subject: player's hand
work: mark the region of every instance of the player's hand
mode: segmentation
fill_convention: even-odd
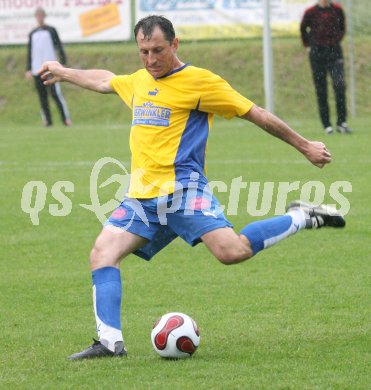
[[[44,62],[41,68],[38,72],[38,73],[43,81],[44,85],[51,85],[63,80],[64,67],[59,62],[55,61],[46,61],[48,62]]]
[[[322,142],[314,141],[310,141],[308,145],[308,147],[305,153],[306,156],[309,161],[314,165],[320,168],[323,168],[325,164],[326,164],[330,163],[332,159],[330,151],[327,149],[326,145]]]

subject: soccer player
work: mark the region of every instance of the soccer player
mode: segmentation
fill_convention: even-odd
[[[35,17],[39,26],[30,32],[29,37],[28,44],[27,63],[26,78],[30,80],[34,79],[40,102],[41,110],[41,115],[45,126],[52,126],[53,123],[48,101],[48,89],[43,83],[37,72],[45,61],[57,59],[57,53],[59,54],[60,62],[66,64],[66,56],[61,41],[55,28],[45,24],[46,12],[41,8],[37,8],[35,12]],[[69,126],[72,124],[66,102],[62,94],[61,88],[59,82],[50,86],[50,93],[56,104],[61,117],[62,121],[65,126]]]
[[[329,0],[319,0],[317,4],[311,7],[306,10],[302,19],[300,27],[302,41],[304,46],[308,48],[310,61],[317,99],[320,116],[324,130],[326,134],[333,134],[333,128],[331,124],[327,95],[327,74],[329,73],[332,79],[335,96],[337,113],[337,131],[341,133],[352,133],[346,122],[347,117],[346,104],[346,89],[344,71],[344,62],[342,50],[340,43],[344,36],[345,32],[345,18],[344,13],[340,5]]]
[[[92,273],[94,307],[99,339],[86,349],[69,357],[71,359],[126,355],[120,320],[121,293],[120,261],[131,253],[148,260],[174,239],[179,236],[192,246],[202,242],[219,261],[226,265],[238,263],[250,258],[266,248],[304,228],[319,228],[324,226],[343,227],[346,221],[337,213],[331,213],[323,206],[310,206],[299,201],[290,204],[285,215],[251,223],[244,227],[239,234],[234,231],[231,224],[220,210],[218,201],[209,190],[204,172],[206,143],[214,114],[229,118],[237,117],[254,123],[272,135],[281,139],[291,145],[304,155],[311,163],[320,168],[331,161],[331,154],[322,142],[312,142],[302,137],[281,120],[236,92],[225,80],[211,72],[183,62],[177,57],[178,41],[172,23],[164,17],[153,15],[139,21],[134,30],[139,52],[144,68],[132,74],[118,76],[106,70],[81,70],[66,68],[56,62],[45,62],[40,71],[45,84],[49,85],[59,81],[67,81],[87,89],[102,93],[116,93],[132,111],[132,124],[130,138],[132,176],[127,194],[123,201],[110,217],[98,237],[91,252],[90,261]]]

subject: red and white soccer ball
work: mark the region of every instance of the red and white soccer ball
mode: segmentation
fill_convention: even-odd
[[[196,322],[189,316],[185,314],[177,312],[167,313],[155,322],[151,334],[151,339],[154,349],[161,357],[170,358],[185,358],[190,357],[194,354],[198,347],[200,342],[200,333]]]

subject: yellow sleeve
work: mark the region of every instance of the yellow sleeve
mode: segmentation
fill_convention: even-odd
[[[219,76],[208,71],[206,71],[202,78],[202,82],[200,84],[201,95],[198,110],[222,116],[227,119],[230,119],[236,116],[241,116],[245,114],[253,107],[254,103],[243,96],[230,86],[231,85]]]
[[[115,76],[111,78],[110,83],[111,88],[117,93],[129,108],[132,108],[132,100],[134,91],[133,84],[133,75],[118,75],[120,76]]]

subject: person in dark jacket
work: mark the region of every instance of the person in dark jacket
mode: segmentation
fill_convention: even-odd
[[[67,105],[62,93],[59,82],[49,87],[45,86],[37,72],[45,61],[52,60],[57,60],[59,54],[60,63],[66,64],[66,56],[61,41],[55,28],[45,24],[46,12],[41,8],[37,8],[35,12],[35,16],[38,26],[30,32],[28,42],[27,64],[26,71],[26,78],[31,80],[34,79],[37,92],[38,92],[41,108],[41,115],[45,126],[51,126],[53,123],[48,101],[48,88],[56,104],[62,120],[63,124],[67,126],[71,125],[70,117]]]
[[[328,101],[327,86],[327,74],[329,73],[332,79],[336,102],[337,116],[336,128],[339,133],[352,133],[346,122],[347,117],[346,104],[346,86],[344,74],[344,62],[342,50],[340,43],[345,34],[345,16],[343,10],[340,5],[329,0],[319,0],[317,4],[307,9],[304,14],[300,27],[302,41],[304,46],[308,48],[310,61],[317,98],[321,120],[326,134],[333,134],[333,128],[331,124]]]

